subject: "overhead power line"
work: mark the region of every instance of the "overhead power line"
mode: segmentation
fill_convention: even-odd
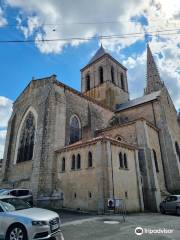
[[[41,23],[41,27],[44,26],[58,26],[75,25],[96,25],[113,24],[119,24],[123,22],[127,22],[131,23],[133,22],[137,23],[139,22],[138,19],[125,20],[121,19],[123,20],[119,20],[103,21],[97,21],[79,22],[74,22],[70,21],[58,23],[53,23],[45,22]],[[156,19],[146,19],[145,17],[145,21],[150,22],[154,22],[163,21],[167,23],[173,23],[180,22],[180,20],[178,19],[166,19],[162,18]],[[18,27],[21,25],[17,24],[7,24],[3,26],[4,28],[9,27]]]
[[[106,35],[87,37],[70,37],[64,38],[46,39],[25,39],[19,40],[21,39],[13,40],[0,40],[0,43],[25,43],[44,42],[51,42],[64,41],[68,42],[77,40],[78,41],[88,41],[94,39],[114,39],[127,38],[145,36],[150,36],[148,37],[155,36],[167,36],[180,34],[180,29],[167,29],[163,30],[160,30],[147,32],[145,31],[143,32],[129,33],[117,35]]]

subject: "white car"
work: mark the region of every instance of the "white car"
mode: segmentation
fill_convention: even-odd
[[[31,205],[33,205],[33,196],[31,191],[27,189],[0,189],[0,196],[4,195],[8,195],[22,199],[25,201],[26,201]]]
[[[50,237],[54,237],[59,236],[60,230],[60,220],[59,215],[55,212],[44,209],[32,207],[26,202],[21,199],[15,197],[9,196],[0,196],[0,239],[11,240],[40,240],[49,239]]]

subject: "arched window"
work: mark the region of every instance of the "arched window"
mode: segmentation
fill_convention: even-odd
[[[124,80],[124,76],[122,72],[120,76],[121,78],[121,87],[124,91],[125,89]]]
[[[158,161],[157,160],[157,156],[155,150],[153,148],[153,156],[156,170],[156,172],[159,172]]]
[[[81,167],[81,157],[79,153],[77,156],[77,169],[80,169]]]
[[[111,70],[111,78],[113,84],[115,82],[114,75],[114,69],[112,65]]]
[[[71,169],[74,170],[75,170],[75,155],[73,153],[71,163]]]
[[[89,91],[90,89],[90,76],[89,72],[86,76],[86,91]]]
[[[128,168],[127,155],[128,154],[124,153],[124,167],[127,169]]]
[[[92,167],[93,166],[92,159],[92,154],[89,150],[88,155],[88,167]]]
[[[176,153],[179,159],[180,162],[180,149],[177,141],[176,140],[175,145]]]
[[[119,154],[119,164],[120,168],[123,168],[124,167],[123,162],[123,157],[121,151]]]
[[[65,159],[64,156],[62,160],[62,164],[61,168],[62,172],[65,171]]]
[[[79,119],[75,116],[73,116],[70,121],[70,143],[73,143],[80,140],[81,136],[81,128]]]
[[[101,85],[104,81],[104,79],[103,68],[101,67],[99,67],[99,81]]]
[[[17,163],[20,162],[31,160],[32,160],[33,156],[34,145],[35,135],[35,120],[34,116],[32,112],[29,112],[26,117],[23,124],[20,135],[19,142],[17,157]]]

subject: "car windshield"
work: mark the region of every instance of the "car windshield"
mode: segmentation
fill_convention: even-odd
[[[1,194],[7,191],[7,189],[1,189],[0,191],[0,195]]]
[[[13,211],[27,209],[31,208],[31,206],[26,202],[21,199],[15,198],[4,198],[6,199],[1,199],[0,202],[3,208],[7,211]]]

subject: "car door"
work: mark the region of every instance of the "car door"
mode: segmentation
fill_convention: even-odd
[[[0,205],[0,239],[4,239],[4,233],[6,230],[4,225],[5,213],[1,205],[1,202]]]
[[[170,207],[170,211],[172,212],[176,212],[176,205],[177,197],[176,196],[172,196],[171,198]]]
[[[4,211],[3,210],[1,206],[1,202],[0,204],[0,239],[3,239],[4,238],[3,234],[2,223],[4,217],[3,216]]]
[[[166,210],[169,212],[174,212],[175,210],[175,201],[178,199],[174,196],[169,196],[166,200]]]

